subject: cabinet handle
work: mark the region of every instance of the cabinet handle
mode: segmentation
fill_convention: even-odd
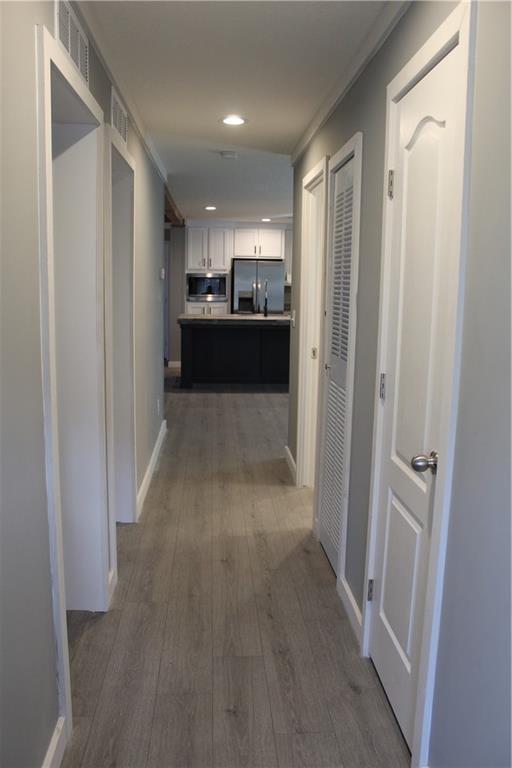
[[[259,247],[259,253],[261,256],[261,244]]]
[[[257,252],[257,247],[255,244],[254,249],[254,254],[258,253]]]

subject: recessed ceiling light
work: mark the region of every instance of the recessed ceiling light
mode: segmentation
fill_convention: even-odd
[[[222,119],[223,123],[230,126],[239,126],[244,124],[248,121],[246,119],[238,115],[234,114],[230,114]]]
[[[208,205],[209,206],[205,206],[205,210],[208,211],[214,211],[216,210],[216,206]]]
[[[262,218],[261,221],[267,223],[267,222],[271,222],[271,218]]]

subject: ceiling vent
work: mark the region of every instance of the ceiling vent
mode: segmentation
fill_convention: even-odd
[[[89,84],[89,41],[82,28],[75,14],[69,4],[66,0],[56,0],[55,5],[55,35],[60,41],[70,56],[85,82]]]
[[[126,145],[127,142],[128,134],[128,114],[117,93],[112,86],[111,95],[111,125],[117,130]]]

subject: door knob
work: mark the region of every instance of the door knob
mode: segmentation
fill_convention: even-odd
[[[424,454],[417,455],[412,458],[410,463],[412,468],[417,472],[423,473],[429,469],[431,470],[432,474],[436,474],[437,470],[438,460],[438,452],[432,451],[429,456],[423,455]]]

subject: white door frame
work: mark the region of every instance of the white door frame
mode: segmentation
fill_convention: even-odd
[[[337,590],[348,615],[355,634],[360,640],[362,618],[360,609],[346,578],[345,569],[346,563],[347,525],[350,477],[350,465],[354,385],[357,318],[357,296],[358,290],[361,208],[363,134],[359,132],[352,136],[328,162],[327,188],[328,248],[331,249],[331,220],[334,190],[334,174],[352,158],[354,163],[353,198],[353,224],[349,343],[347,367],[347,394],[345,432],[347,450],[345,456],[343,488],[344,492],[340,517],[341,533],[337,580]],[[325,385],[321,375],[320,394],[318,408],[317,457],[317,479],[321,478],[321,448],[324,431]],[[324,305],[327,311],[323,319],[322,329],[321,356],[322,369],[327,356],[327,317],[329,302],[329,287],[326,283],[324,295]],[[319,535],[318,518],[320,502],[320,483],[316,482],[314,499],[314,525],[317,536]],[[330,256],[327,252],[326,270],[330,262]]]
[[[297,486],[315,487],[316,456],[318,440],[313,438],[315,421],[318,415],[318,397],[314,396],[316,377],[318,389],[321,379],[320,374],[322,333],[323,325],[323,302],[327,221],[327,170],[328,158],[324,157],[302,180],[302,214],[301,237],[300,288],[298,407],[296,481]],[[318,323],[318,360],[312,360],[308,332],[313,321]],[[322,209],[312,214],[310,207],[314,199],[312,192],[323,184],[323,202]],[[319,243],[313,242],[311,229],[318,216],[321,220],[321,238]]]
[[[132,293],[131,297],[132,319],[131,327],[132,341],[131,359],[133,390],[133,429],[134,451],[133,481],[134,485],[134,505],[132,522],[136,522],[138,518],[137,489],[136,413],[135,408],[136,399],[135,390],[136,383],[135,378],[135,223],[136,163],[116,129],[106,124],[105,129],[105,187],[106,191],[104,208],[105,214],[105,344],[107,449],[107,456],[109,507],[110,553],[111,563],[117,563],[116,532],[116,510],[115,483],[111,481],[115,476],[114,435],[114,397],[113,350],[113,302],[112,298],[113,280],[112,213],[112,152],[114,148],[133,172],[132,248]]]
[[[374,576],[379,507],[379,494],[383,444],[383,404],[379,397],[380,373],[385,371],[388,341],[386,335],[391,273],[392,204],[387,195],[387,171],[395,165],[393,138],[397,119],[397,102],[447,54],[457,46],[461,46],[466,64],[463,90],[456,95],[460,100],[461,110],[465,111],[464,133],[458,146],[459,162],[464,177],[454,209],[460,233],[458,285],[453,285],[453,303],[450,308],[454,331],[447,344],[450,374],[444,384],[448,404],[442,416],[440,455],[444,456],[437,475],[433,512],[431,544],[429,557],[414,726],[412,757],[412,766],[427,766],[439,633],[451,492],[459,386],[466,241],[471,125],[471,99],[473,75],[476,8],[475,3],[461,3],[387,87],[387,115],[380,304],[372,464],[365,584]],[[365,600],[362,619],[362,655],[369,656],[372,603]]]
[[[44,27],[36,27],[35,36],[37,59],[37,95],[38,99],[37,120],[38,152],[39,237],[42,369],[46,475],[53,610],[57,657],[57,680],[59,703],[59,721],[65,741],[70,739],[72,728],[72,714],[65,590],[58,424],[58,402],[56,380],[56,334],[54,266],[53,216],[51,69],[54,65],[84,103],[99,123],[98,148],[98,163],[100,170],[103,157],[103,113],[63,47]],[[99,172],[97,193],[98,253],[102,253],[103,243],[102,218],[103,190],[103,175]],[[98,306],[98,312],[103,312],[103,308]]]

